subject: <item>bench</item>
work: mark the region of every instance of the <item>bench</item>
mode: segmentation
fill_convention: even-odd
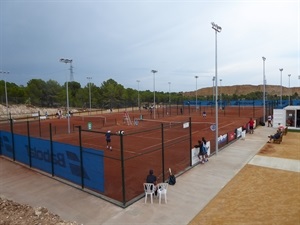
[[[278,139],[273,139],[273,143],[280,144],[282,142],[283,134],[282,132],[280,136]]]

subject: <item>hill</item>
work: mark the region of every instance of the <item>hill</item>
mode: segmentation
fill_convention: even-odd
[[[245,95],[254,92],[263,92],[263,85],[236,85],[232,86],[224,86],[218,87],[218,91],[219,95],[221,93],[227,95],[235,95],[233,94],[240,95]],[[266,85],[266,93],[270,95],[275,95],[280,96],[281,92],[281,86],[279,85]],[[299,96],[300,94],[300,87],[293,87],[289,88],[285,87],[282,87],[282,95],[293,95],[297,92]],[[197,94],[199,96],[211,96],[213,92],[213,88],[211,87],[205,87],[207,88],[198,89]],[[192,92],[187,92],[183,93],[185,97],[186,96],[195,96],[195,91],[190,91]]]

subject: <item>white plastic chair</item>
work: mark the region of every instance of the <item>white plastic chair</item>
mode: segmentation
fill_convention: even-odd
[[[159,204],[161,204],[161,200],[163,194],[164,195],[165,203],[167,203],[167,195],[168,183],[160,183],[156,186],[158,187],[157,191],[159,199]]]
[[[144,183],[143,186],[144,186],[145,196],[145,204],[147,201],[147,196],[150,195],[151,200],[151,204],[153,204],[153,198],[155,191],[155,187],[153,183]]]

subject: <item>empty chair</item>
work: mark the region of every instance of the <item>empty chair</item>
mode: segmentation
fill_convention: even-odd
[[[145,204],[147,201],[147,196],[150,195],[151,203],[153,203],[153,196],[155,192],[155,187],[153,183],[144,183],[143,186],[144,186],[145,196]]]
[[[157,188],[157,192],[159,199],[159,204],[161,204],[161,200],[162,196],[164,197],[165,201],[166,204],[167,202],[167,195],[168,183],[159,183],[157,186],[158,190]]]

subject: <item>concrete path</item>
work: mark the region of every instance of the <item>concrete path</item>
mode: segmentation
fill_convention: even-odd
[[[41,206],[48,208],[52,212],[59,215],[62,219],[70,221],[76,221],[81,224],[88,225],[104,224],[107,225],[128,224],[132,225],[137,224],[164,224],[180,225],[189,223],[204,207],[247,163],[258,164],[274,167],[279,163],[273,160],[269,166],[263,156],[255,156],[260,149],[265,145],[268,139],[267,136],[275,131],[273,128],[263,127],[256,128],[254,135],[247,134],[245,140],[237,140],[226,148],[220,151],[217,155],[213,155],[206,164],[200,164],[177,178],[177,183],[173,186],[169,186],[168,193],[168,203],[158,204],[158,199],[154,199],[154,204],[144,203],[144,198],[124,209],[62,183],[4,159],[0,158],[0,195],[20,203],[28,204],[34,207]],[[299,161],[286,169],[299,171]]]

